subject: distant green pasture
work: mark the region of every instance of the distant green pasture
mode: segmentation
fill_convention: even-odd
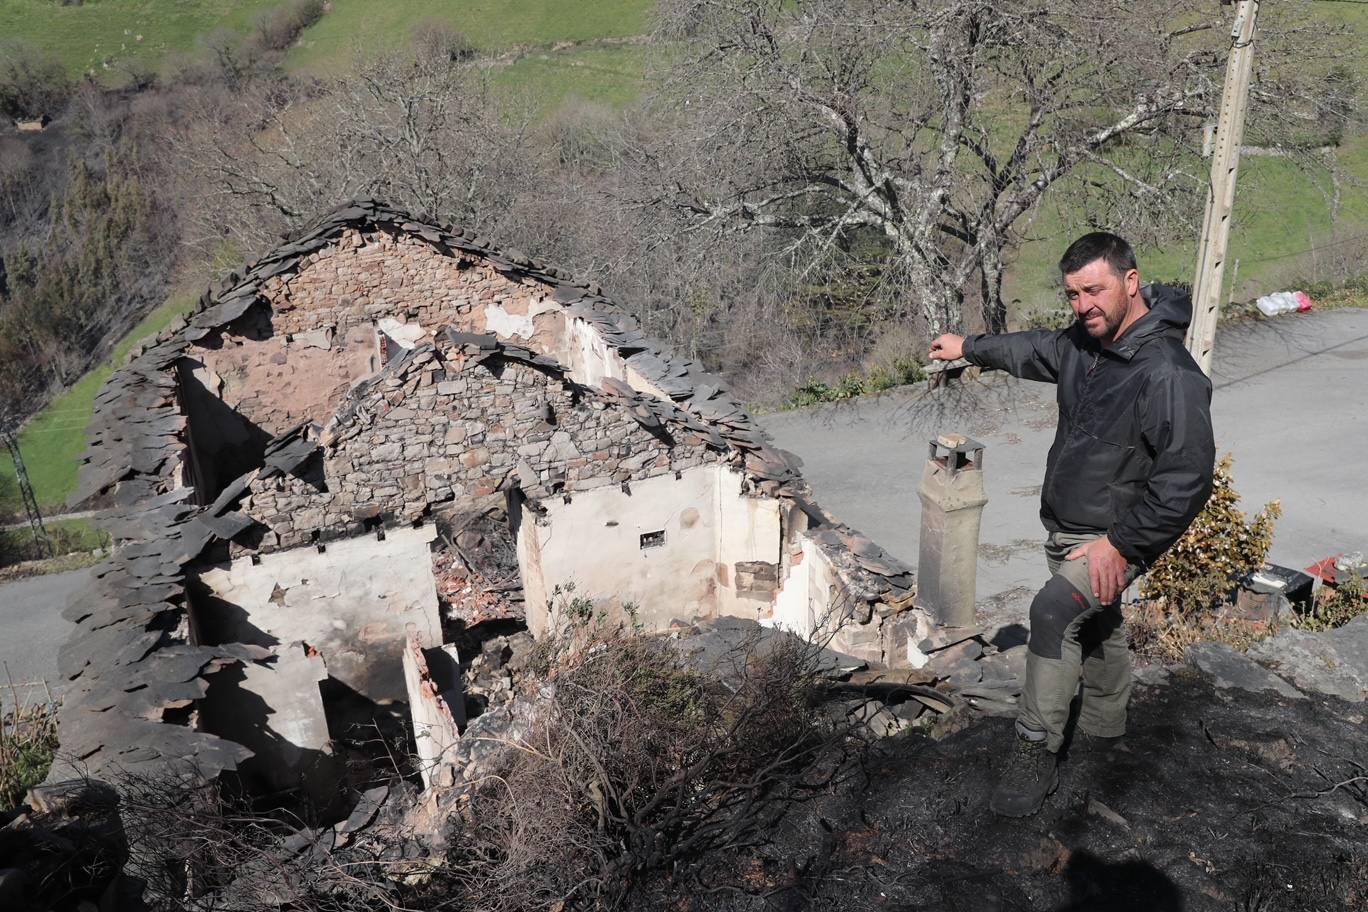
[[[493,72],[494,87],[515,91],[528,99],[535,110],[543,114],[554,112],[569,102],[578,99],[618,108],[624,107],[639,99],[645,88],[645,48],[633,46],[576,48],[556,51],[535,52]]]
[[[1328,170],[1303,171],[1288,159],[1247,156],[1241,162],[1226,277],[1227,293],[1241,300],[1311,282],[1332,279],[1348,265],[1352,268],[1356,253],[1368,242],[1368,188],[1362,178],[1368,174],[1368,136],[1358,135],[1335,152],[1339,167],[1346,176],[1341,182],[1338,218],[1331,222],[1331,202],[1334,190]],[[1005,293],[1008,300],[1021,299],[1020,312],[1027,312],[1059,303],[1054,264],[1070,240],[1088,229],[1081,217],[1071,219],[1047,205],[1021,226],[1032,239],[1021,246],[1008,272]],[[1168,281],[1191,281],[1196,259],[1196,231],[1191,235],[1157,247],[1137,250],[1143,276]]]
[[[192,49],[199,38],[221,27],[245,32],[262,10],[278,5],[279,0],[86,0],[80,4],[65,5],[53,0],[0,0],[0,39],[18,39],[57,54],[73,76],[90,72],[112,83],[119,83],[119,63],[135,59],[155,67],[168,52]]]
[[[482,52],[496,52],[520,45],[551,46],[561,42],[579,42],[640,35],[650,30],[649,15],[655,0],[389,0],[383,3],[372,0],[332,0],[331,9],[319,22],[305,31],[287,59],[290,68],[319,75],[337,75],[349,69],[358,54],[376,54],[405,44],[419,26],[428,23],[442,24],[461,34]]]

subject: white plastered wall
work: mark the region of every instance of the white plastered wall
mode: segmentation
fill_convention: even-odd
[[[389,529],[383,542],[371,535],[327,543],[321,552],[313,545],[261,556],[257,564],[249,557],[199,571],[195,612],[199,628],[211,630],[214,641],[304,643],[318,652],[326,663],[329,676],[376,703],[407,700],[401,656],[409,634],[418,633],[434,644],[442,641],[429,543],[436,537],[436,527]]]
[[[841,590],[841,584],[834,568],[823,550],[804,534],[797,537],[795,552],[791,555],[788,573],[777,596],[772,620],[775,625],[805,638],[830,625],[832,608],[832,594]]]
[[[629,483],[628,490],[606,487],[574,494],[569,503],[553,498],[542,502],[543,515],[535,516],[526,506],[518,524],[518,552],[525,588],[529,627],[539,637],[553,625],[546,605],[558,586],[574,585],[573,597],[590,599],[612,616],[624,617],[628,605],[634,606],[638,620],[648,630],[666,629],[671,621],[730,614],[754,618],[770,609],[772,599],[736,594],[734,564],[753,561],[778,562],[781,543],[778,505],[773,500],[741,494],[741,474],[717,464]],[[643,548],[642,536],[658,538],[663,533],[662,543]]]

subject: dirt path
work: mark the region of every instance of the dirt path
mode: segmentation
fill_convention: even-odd
[[[45,523],[58,521],[73,520],[91,518],[97,515],[101,511],[95,510],[80,511],[60,514],[44,515],[43,519]],[[27,520],[19,521],[0,524],[0,531],[25,528],[29,525]]]

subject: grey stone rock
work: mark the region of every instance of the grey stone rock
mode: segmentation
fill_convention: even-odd
[[[1023,645],[1006,651],[983,656],[978,663],[982,670],[982,676],[985,683],[992,683],[1018,686],[1023,679],[1026,661],[1027,650]]]
[[[1340,628],[1318,632],[1292,629],[1285,631],[1258,643],[1250,649],[1249,655],[1276,668],[1305,690],[1312,690],[1353,702],[1362,702],[1368,698],[1368,615],[1361,615]]]
[[[1149,686],[1159,686],[1168,682],[1172,673],[1163,665],[1152,664],[1134,668],[1132,676],[1135,682]]]
[[[1305,699],[1305,695],[1291,685],[1256,662],[1225,644],[1207,642],[1198,644],[1188,649],[1187,658],[1191,664],[1211,677],[1218,688],[1235,688],[1252,691],[1270,690],[1290,699]]]
[[[984,673],[978,661],[983,654],[983,645],[975,639],[968,639],[931,654],[928,669],[939,677],[948,678],[953,686],[958,688],[977,683],[982,679]]]

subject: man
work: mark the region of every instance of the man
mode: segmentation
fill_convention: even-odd
[[[1184,348],[1184,333],[1192,312],[1188,294],[1168,286],[1142,286],[1131,245],[1116,235],[1096,231],[1073,242],[1059,263],[1066,295],[1077,320],[1070,328],[989,335],[942,335],[932,342],[931,358],[945,361],[963,358],[976,365],[1004,370],[1020,378],[1056,383],[1060,422],[1047,460],[1040,515],[1049,534],[1045,550],[1052,577],[1037,594],[1030,608],[1030,637],[1014,749],[989,805],[996,813],[1013,816],[1033,815],[1058,784],[1058,756],[1065,743],[1071,705],[1082,677],[1082,692],[1072,749],[1104,749],[1124,735],[1131,683],[1129,654],[1119,604],[1121,593],[1183,534],[1211,494],[1214,448],[1209,409],[1211,384]]]

